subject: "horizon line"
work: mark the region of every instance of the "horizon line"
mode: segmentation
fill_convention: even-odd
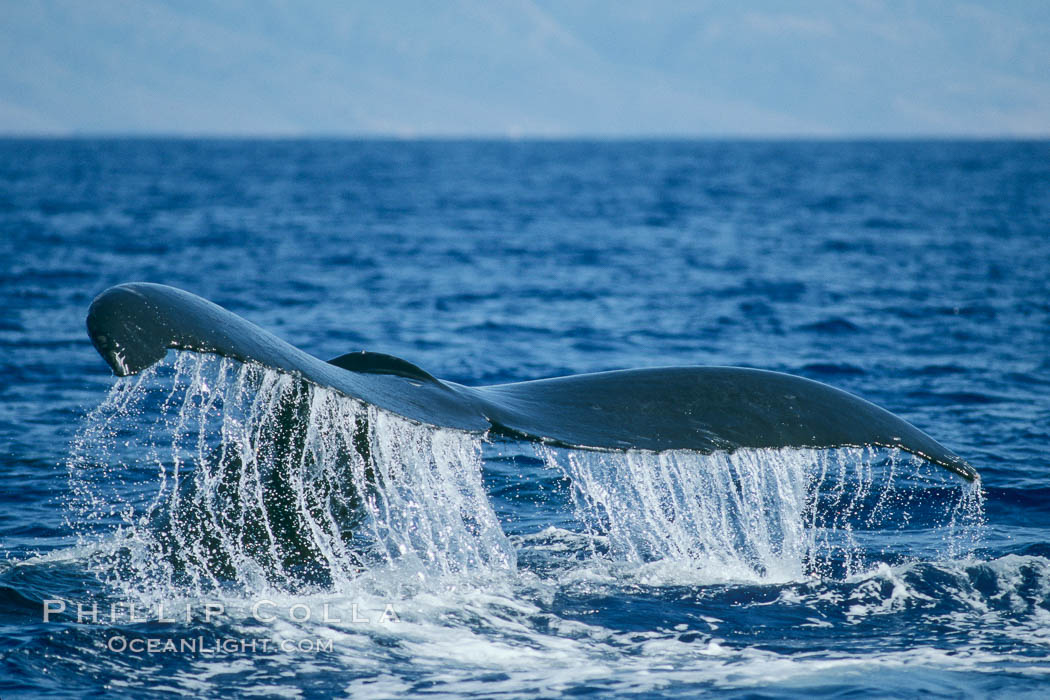
[[[584,132],[559,134],[541,133],[501,133],[497,132],[400,134],[387,132],[335,132],[331,133],[271,132],[180,132],[150,131],[0,132],[0,140],[74,141],[81,140],[128,140],[297,141],[382,141],[405,142],[575,142],[743,141],[756,142],[901,142],[905,141],[1028,142],[1050,141],[1050,133],[1005,133],[999,134],[930,132],[813,134],[805,133],[654,133],[643,132],[618,134],[588,133]]]

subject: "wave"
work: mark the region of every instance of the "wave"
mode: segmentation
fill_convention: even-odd
[[[118,380],[106,400],[87,420],[72,450],[70,519],[84,541],[66,557],[55,553],[0,570],[0,585],[17,589],[62,567],[88,566],[102,579],[103,599],[196,610],[192,619],[148,628],[121,620],[107,627],[72,624],[85,650],[121,636],[159,634],[179,640],[265,637],[275,643],[307,639],[332,642],[325,653],[269,655],[266,674],[233,683],[247,693],[290,671],[330,691],[383,697],[425,690],[434,695],[596,692],[611,693],[752,689],[773,681],[832,687],[841,673],[876,674],[868,689],[904,693],[915,669],[994,675],[1009,667],[1030,679],[1046,679],[1044,621],[1050,613],[1050,560],[1034,555],[980,561],[984,518],[982,490],[908,454],[867,448],[750,450],[708,456],[686,451],[588,451],[494,442],[481,436],[424,426],[274,371],[209,356],[181,353],[140,377]],[[504,482],[510,473],[545,486],[524,492],[559,517],[556,525],[502,522],[486,479]],[[250,653],[192,659],[171,686],[187,693],[231,687],[215,670]],[[86,657],[82,651],[65,661],[59,676],[110,664],[114,675],[126,672],[127,656]],[[203,601],[221,602],[225,616],[209,623],[198,614]],[[260,620],[256,606],[264,599],[270,616]]]

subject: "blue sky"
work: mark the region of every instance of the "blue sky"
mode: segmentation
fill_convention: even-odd
[[[1050,1],[994,2],[887,1],[710,2],[577,0],[393,2],[102,0],[86,2],[0,0],[0,134],[85,134],[493,136],[1040,136],[1050,136]]]

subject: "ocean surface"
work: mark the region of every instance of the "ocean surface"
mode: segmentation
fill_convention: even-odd
[[[1046,697],[1050,692],[1050,145],[1046,142],[561,142],[90,140],[0,140],[0,697],[243,697],[694,697]],[[142,375],[117,380],[91,346],[83,322],[93,296],[126,280],[166,283],[203,295],[322,359],[361,349],[393,354],[459,384],[487,384],[631,367],[737,364],[798,374],[853,392],[912,422],[977,467],[983,479],[975,485],[909,455],[881,449],[770,449],[721,454],[571,451],[422,426],[261,367],[176,352]],[[307,456],[288,461],[270,438],[283,400],[298,390],[310,405],[297,419]],[[372,462],[346,454],[347,425],[362,426]]]

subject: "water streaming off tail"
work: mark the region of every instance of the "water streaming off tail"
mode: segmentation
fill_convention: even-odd
[[[448,576],[513,570],[516,561],[481,484],[481,444],[476,436],[417,424],[279,372],[208,355],[182,353],[139,376],[120,379],[77,437],[70,462],[73,523],[84,535],[89,528],[117,533],[117,552],[100,569],[121,587],[160,592],[176,587],[191,594],[228,588],[301,590],[336,585],[382,569],[396,588],[423,588]]]
[[[101,574],[119,587],[149,594],[177,590],[193,595],[225,589],[302,591],[365,581],[395,595],[447,584],[450,577],[482,578],[515,570],[517,560],[482,486],[482,440],[469,434],[421,425],[284,374],[214,356],[180,352],[149,372],[119,380],[77,437],[70,461],[72,524],[81,534],[104,533],[117,545],[98,567]],[[537,447],[545,463],[569,477],[574,513],[589,538],[592,554],[650,574],[656,566],[670,566],[669,582],[732,580],[794,581],[811,575],[840,578],[880,562],[967,554],[977,546],[983,520],[981,489],[909,455],[868,449],[762,449],[707,456],[687,451],[593,452]]]
[[[548,466],[562,471],[573,484],[572,498],[576,515],[593,539],[595,552],[644,571],[652,563],[672,567],[671,577],[698,577],[703,580],[797,580],[805,576],[840,577],[856,573],[878,562],[897,562],[918,557],[969,556],[978,545],[983,524],[983,500],[979,484],[968,484],[939,468],[911,455],[868,448],[812,449],[750,449],[707,455],[689,451],[586,452],[542,447],[537,449]]]

